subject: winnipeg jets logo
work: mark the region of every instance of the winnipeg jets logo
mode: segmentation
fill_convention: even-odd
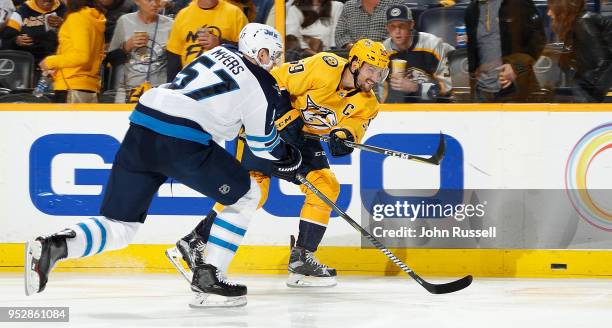
[[[331,110],[324,107],[317,105],[307,94],[307,101],[306,108],[301,109],[302,116],[304,120],[305,124],[314,129],[321,130],[325,130],[337,125],[337,121],[336,114]]]

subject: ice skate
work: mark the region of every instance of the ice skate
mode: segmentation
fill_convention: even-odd
[[[182,256],[177,247],[172,247],[165,250],[165,254],[169,260],[172,264],[187,281],[189,284],[192,281],[193,273],[188,267],[184,267],[181,261]]]
[[[246,305],[247,301],[246,297],[247,291],[247,286],[229,281],[225,274],[212,265],[208,264],[203,264],[196,267],[194,271],[193,280],[191,284],[192,290],[196,293],[195,297],[190,303],[190,307],[198,308],[211,307],[236,307]]]
[[[245,306],[247,302],[246,296],[231,297],[227,297],[214,294],[204,293],[196,293],[193,299],[189,304],[190,307],[195,308],[209,308],[232,307],[238,307]]]
[[[71,230],[64,230],[64,231],[45,237],[39,237],[34,240],[26,243],[24,268],[25,282],[25,293],[29,296],[35,293],[40,293],[45,289],[50,271],[52,270],[58,260],[62,259],[67,257],[67,249],[66,238],[74,238],[75,232]]]
[[[303,248],[294,245],[294,239],[292,235],[291,242],[291,252],[288,265],[289,277],[287,281],[287,286],[299,288],[304,287],[332,287],[337,284],[336,277],[336,269],[327,266],[319,262],[314,255],[314,253]]]
[[[190,284],[192,281],[193,271],[196,266],[200,264],[204,264],[204,251],[207,244],[195,233],[197,232],[193,231],[176,242],[176,247],[173,247],[166,250],[166,255],[173,265]],[[188,268],[184,267],[180,260],[182,258],[185,263],[186,263]]]

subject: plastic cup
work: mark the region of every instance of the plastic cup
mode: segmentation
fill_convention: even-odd
[[[400,73],[404,73],[406,70],[407,62],[406,60],[398,59],[393,59],[391,62],[392,73],[395,74]]]

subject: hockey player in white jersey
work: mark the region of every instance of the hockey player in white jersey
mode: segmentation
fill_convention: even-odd
[[[293,180],[301,164],[301,154],[297,149],[281,140],[274,124],[274,111],[280,99],[280,91],[269,71],[281,56],[282,42],[279,33],[271,27],[260,24],[248,24],[242,29],[238,49],[232,46],[219,46],[204,53],[181,71],[173,82],[150,90],[143,95],[130,117],[131,124],[115,158],[100,211],[102,216],[90,218],[49,236],[41,236],[26,244],[25,280],[27,296],[43,291],[47,283],[49,274],[56,262],[66,258],[79,258],[126,247],[144,222],[153,196],[169,176],[226,206],[217,219],[223,226],[225,233],[216,234],[218,247],[209,248],[206,263],[197,263],[191,288],[197,293],[191,306],[237,306],[246,304],[246,286],[230,282],[225,274],[233,256],[244,235],[261,197],[258,185],[238,161],[215,142],[235,138],[243,125],[249,148],[258,156],[273,161],[276,177]]]

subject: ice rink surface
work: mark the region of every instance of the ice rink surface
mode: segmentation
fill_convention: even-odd
[[[70,323],[0,323],[0,327],[150,327],[322,327],[328,328],[379,327],[393,328],[398,327],[432,328],[451,327],[507,327],[526,328],[530,327],[581,328],[612,327],[612,279],[504,279],[476,278],[473,284],[465,290],[449,295],[431,295],[405,275],[388,277],[341,276],[337,287],[322,289],[292,289],[284,286],[285,275],[261,275],[232,277],[237,281],[246,283],[249,289],[248,303],[245,307],[229,309],[192,309],[187,306],[192,296],[187,284],[178,274],[104,274],[62,273],[54,272],[44,293],[29,297],[25,297],[22,275],[15,273],[0,273],[0,306],[70,306]],[[434,282],[447,280],[429,279]]]

